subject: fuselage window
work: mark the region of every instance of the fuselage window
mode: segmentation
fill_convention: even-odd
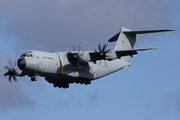
[[[33,57],[32,53],[31,55],[30,53],[30,57]]]

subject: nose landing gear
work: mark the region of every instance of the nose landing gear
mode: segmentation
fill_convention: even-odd
[[[32,81],[37,81],[37,77],[31,77],[31,81],[34,82]]]

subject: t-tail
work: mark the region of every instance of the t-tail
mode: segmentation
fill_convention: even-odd
[[[151,30],[135,31],[131,31],[131,30],[124,27],[123,26],[120,30],[120,32],[118,33],[110,39],[107,41],[112,42],[117,41],[115,46],[114,49],[115,50],[131,50],[133,49],[135,44],[138,37],[138,34],[144,34],[149,33],[162,32],[171,31],[175,31],[173,30],[166,29],[162,30]],[[120,59],[122,59],[127,62],[128,62],[130,56],[125,56]]]

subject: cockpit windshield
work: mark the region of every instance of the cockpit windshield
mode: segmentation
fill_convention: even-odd
[[[28,53],[29,54],[26,53],[24,54],[22,54],[21,57],[33,57],[33,55]]]
[[[26,57],[26,54],[23,54],[19,57]]]

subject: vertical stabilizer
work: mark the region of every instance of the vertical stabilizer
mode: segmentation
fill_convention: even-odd
[[[128,31],[132,31],[124,27],[122,27],[119,33],[114,36],[114,42],[116,38],[117,41],[116,44],[114,48],[114,50],[126,50],[133,49],[134,46],[138,35],[134,34],[126,34],[123,32]],[[120,58],[127,62],[129,60],[129,56],[125,56],[125,57]],[[111,40],[113,40],[112,38]]]
[[[119,34],[116,44],[114,48],[114,50],[126,50],[133,49],[134,46],[138,35],[134,34],[126,34],[123,32],[128,32],[132,31],[126,28],[122,27]]]

